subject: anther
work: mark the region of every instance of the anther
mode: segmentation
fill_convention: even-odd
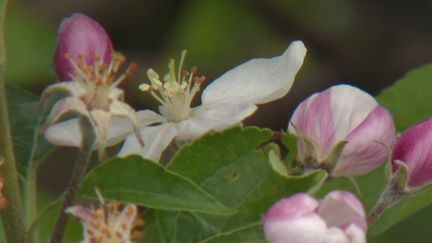
[[[73,55],[70,53],[68,52],[64,54],[64,57],[68,59],[72,59]]]

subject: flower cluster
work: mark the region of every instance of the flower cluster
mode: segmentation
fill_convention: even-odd
[[[219,131],[238,125],[257,110],[258,106],[284,97],[289,92],[306,54],[306,49],[302,41],[293,41],[281,55],[271,58],[258,58],[250,60],[230,70],[204,87],[205,77],[198,74],[197,67],[185,68],[186,51],[181,52],[178,63],[173,59],[169,60],[167,73],[163,75],[150,68],[147,72],[148,81],[141,84],[139,89],[159,102],[158,112],[146,109],[136,111],[124,101],[124,91],[118,86],[134,72],[135,64],[122,68],[127,59],[122,54],[115,52],[109,36],[97,22],[81,14],[75,14],[63,21],[59,33],[57,50],[55,56],[55,66],[59,82],[48,87],[43,93],[41,101],[45,107],[59,95],[63,95],[52,107],[45,131],[46,140],[56,145],[82,147],[87,135],[81,120],[86,119],[91,126],[95,138],[90,150],[97,149],[101,159],[107,146],[123,143],[116,156],[135,154],[154,161],[160,161],[166,149],[173,143],[188,143],[211,131]],[[299,104],[289,121],[287,132],[295,137],[297,144],[296,158],[287,170],[286,176],[293,174],[294,168],[304,176],[313,170],[324,170],[331,178],[344,177],[352,178],[366,174],[387,162],[390,167],[388,185],[377,205],[378,211],[372,211],[369,221],[387,207],[403,196],[421,189],[432,183],[432,119],[425,120],[410,128],[397,139],[395,126],[391,113],[377,102],[371,95],[351,85],[337,85],[312,95]],[[351,193],[335,190],[319,201],[306,193],[300,193],[278,201],[267,212],[263,221],[264,232],[268,241],[272,243],[300,243],[317,242],[366,243],[367,220],[365,212],[359,199]],[[80,206],[69,207],[66,211],[81,219],[84,229],[84,242],[131,242],[138,212],[136,205],[128,205],[121,209],[118,203],[104,203],[97,209]],[[194,105],[194,101],[203,87],[199,105]],[[80,118],[69,118],[70,114],[78,114]],[[0,200],[2,184],[0,180]]]

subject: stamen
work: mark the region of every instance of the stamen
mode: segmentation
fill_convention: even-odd
[[[197,71],[197,67],[193,67],[190,71],[182,71],[187,52],[183,50],[180,57],[178,70],[176,71],[175,62],[172,58],[168,64],[168,73],[166,73],[162,82],[159,75],[152,69],[148,69],[147,75],[150,82],[147,84],[140,84],[139,89],[145,92],[150,92],[151,95],[162,104],[164,116],[170,121],[180,121],[189,117],[192,111],[190,105],[194,97],[199,90],[201,84],[205,79],[203,76],[195,77]]]

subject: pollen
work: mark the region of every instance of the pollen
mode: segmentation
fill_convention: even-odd
[[[148,69],[147,74],[149,81],[150,82],[141,84],[139,88],[142,92],[150,93],[158,102],[162,104],[163,114],[169,121],[178,122],[188,118],[191,114],[191,104],[195,96],[200,89],[201,84],[205,81],[205,76],[196,76],[198,68],[195,66],[188,70],[183,70],[183,66],[187,52],[184,50],[181,54],[178,67],[176,70],[176,63],[174,59],[171,59],[168,64],[168,72],[162,77],[152,69]]]
[[[81,53],[75,56],[70,53],[66,53],[65,56],[70,62],[74,69],[73,73],[71,73],[72,80],[79,83],[86,92],[81,98],[81,99],[89,108],[107,110],[110,103],[109,92],[116,87],[126,79],[130,77],[135,71],[137,67],[136,63],[131,63],[126,69],[122,69],[122,67],[126,61],[125,56],[114,51],[111,56],[111,62],[106,64],[99,53],[94,54],[89,60]],[[125,71],[120,72],[121,69]]]

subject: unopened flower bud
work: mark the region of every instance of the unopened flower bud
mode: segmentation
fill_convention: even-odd
[[[341,243],[366,243],[365,235],[367,227],[364,210],[360,201],[352,194],[348,192],[338,191],[333,191],[327,195],[324,199],[318,201],[305,193],[299,193],[279,201],[268,211],[264,219],[264,230],[267,240],[271,243],[332,243],[336,242]]]
[[[55,67],[58,78],[62,81],[68,81],[72,79],[72,76],[75,69],[70,59],[71,59],[76,63],[83,61],[88,65],[93,65],[95,61],[101,61],[106,64],[110,64],[113,50],[111,41],[108,35],[102,26],[92,19],[82,14],[73,14],[72,16],[63,20],[58,35],[58,44],[55,56]]]
[[[348,85],[338,85],[313,95],[301,103],[295,111],[289,126],[289,131],[298,137],[298,160],[307,167],[320,167],[330,170],[332,176],[356,176],[364,174],[374,169],[385,162],[389,156],[389,150],[395,141],[395,127],[391,114],[384,108],[379,105],[373,97],[359,89]]]
[[[405,186],[409,188],[417,188],[425,186],[432,182],[432,119],[428,119],[415,125],[404,132],[397,141],[394,148],[392,156],[392,171],[394,175],[400,168],[403,164],[408,170],[408,178]]]

